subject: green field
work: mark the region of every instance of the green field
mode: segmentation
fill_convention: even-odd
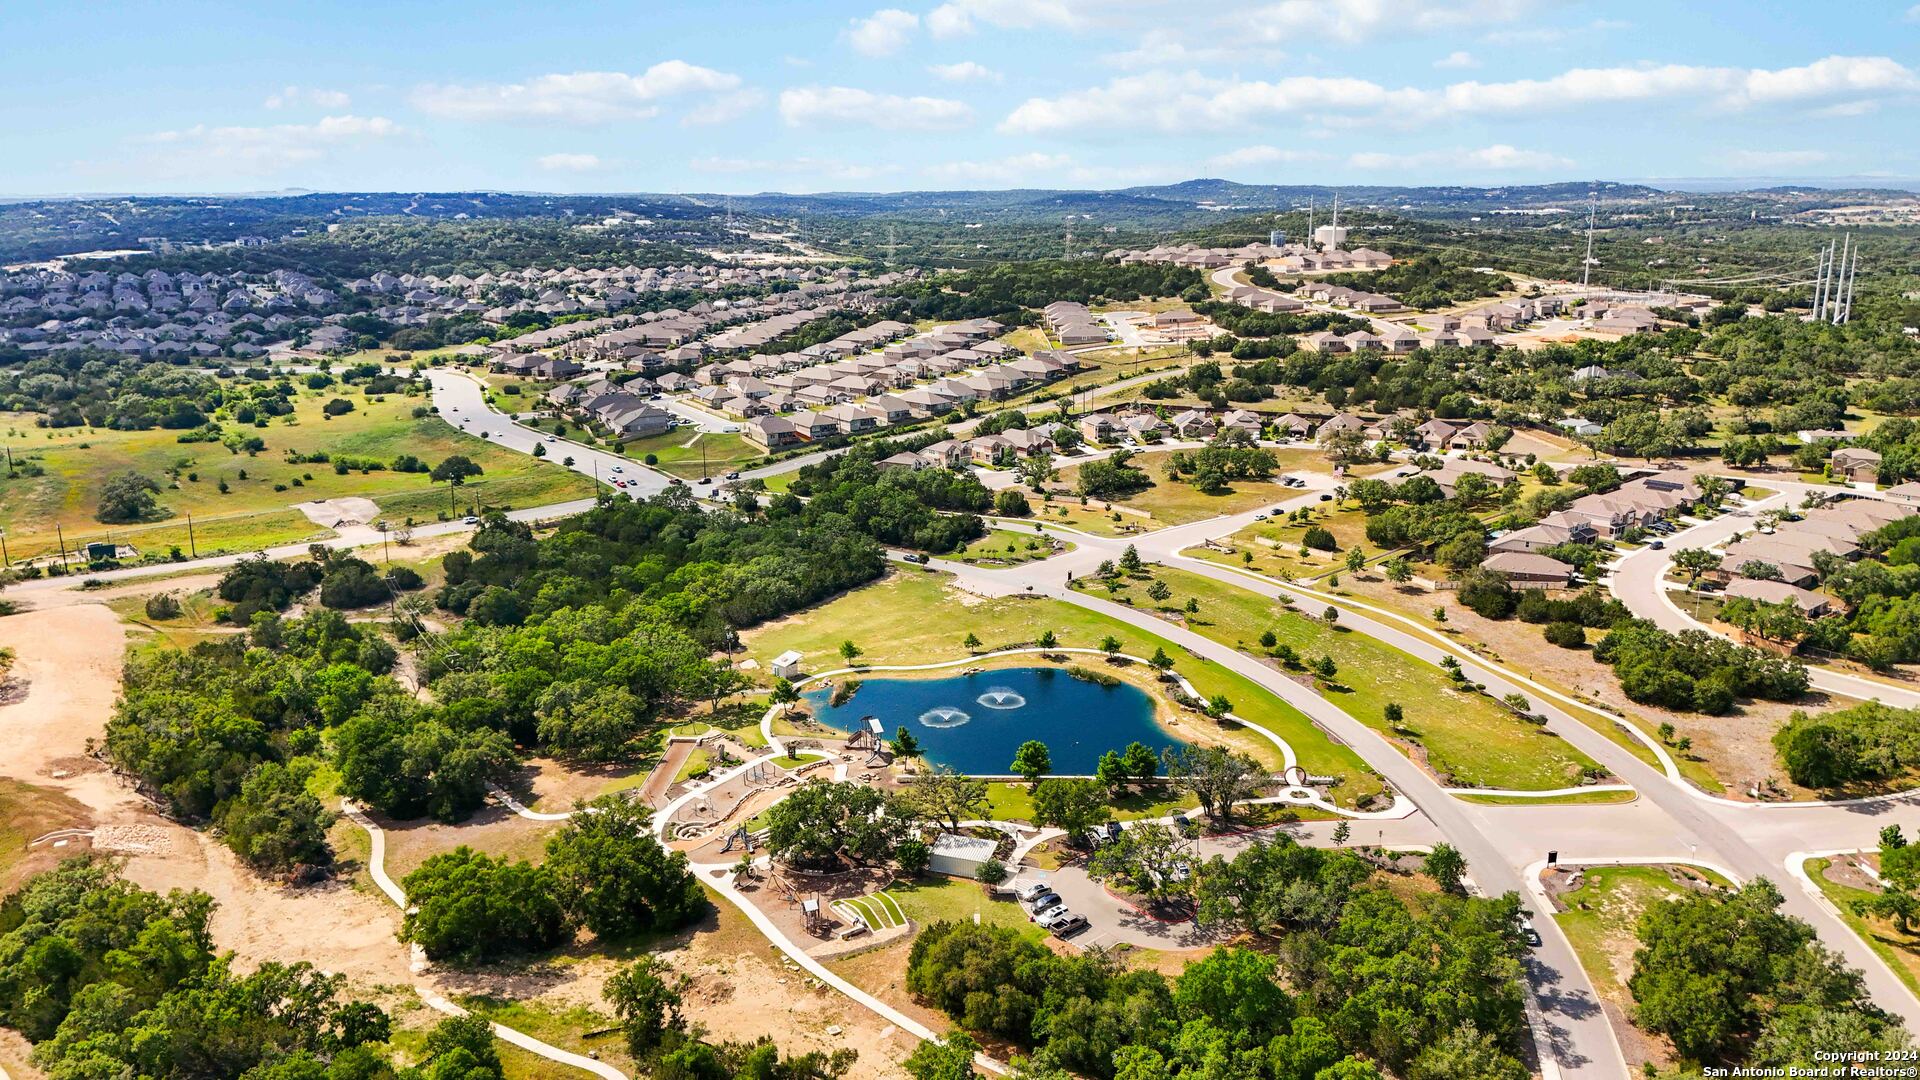
[[[893,897],[884,891],[865,896],[834,901],[832,906],[846,914],[856,917],[870,929],[876,931],[900,926],[908,920]]]
[[[842,641],[852,639],[863,650],[862,663],[878,665],[914,665],[965,658],[962,638],[973,632],[982,642],[979,652],[1030,644],[1051,629],[1063,647],[1095,648],[1109,634],[1119,639],[1125,652],[1148,657],[1161,647],[1175,660],[1175,668],[1204,695],[1225,694],[1236,714],[1277,734],[1293,747],[1308,772],[1346,778],[1334,793],[1344,805],[1380,790],[1380,780],[1351,749],[1334,743],[1297,710],[1244,677],[1218,667],[1157,636],[1147,634],[1106,616],[1060,601],[1014,597],[986,600],[947,588],[947,575],[932,571],[903,570],[804,613],[747,631],[742,642],[764,672],[774,657],[790,649],[803,653],[809,672],[844,667],[837,651]],[[1247,730],[1214,726],[1210,733],[1278,769],[1280,756],[1270,742]]]
[[[709,476],[719,477],[728,472],[762,463],[765,455],[739,434],[725,433],[691,432],[687,429],[678,429],[658,436],[625,442],[623,451],[628,458],[643,461],[649,453],[656,457],[655,468],[690,481]]]
[[[1209,495],[1190,483],[1167,479],[1166,466],[1172,451],[1147,451],[1134,456],[1130,464],[1143,470],[1155,480],[1155,485],[1136,495],[1116,501],[1120,504],[1150,513],[1155,523],[1162,525],[1178,525],[1253,510],[1298,495],[1297,491],[1271,481],[1239,481],[1223,492]],[[1305,467],[1308,458],[1319,462],[1319,471],[1325,471],[1325,459],[1312,451],[1275,451],[1282,472]],[[1070,489],[1077,484],[1079,470],[1077,466],[1061,470],[1060,482]]]
[[[1309,664],[1321,656],[1332,656],[1338,669],[1333,686],[1324,688],[1327,698],[1351,716],[1390,737],[1398,737],[1383,718],[1388,702],[1402,705],[1405,727],[1413,732],[1434,771],[1450,775],[1455,786],[1535,790],[1571,786],[1595,762],[1544,729],[1525,722],[1483,694],[1458,689],[1442,670],[1360,633],[1339,630],[1320,621],[1318,610],[1299,613],[1257,594],[1187,571],[1155,566],[1149,572],[1172,589],[1165,608],[1178,611],[1190,597],[1200,605],[1197,613],[1186,617],[1190,630],[1249,653],[1259,653],[1261,633],[1270,630]],[[1126,591],[1140,607],[1155,607],[1146,594],[1148,582],[1135,580]]]
[[[1005,529],[993,529],[981,538],[970,543],[959,551],[939,556],[942,560],[964,562],[988,567],[1017,565],[1073,550],[1072,543],[1062,542],[1058,552],[1043,538],[1031,533],[1021,533]]]
[[[919,879],[893,884],[887,891],[905,917],[923,928],[939,921],[972,921],[977,914],[983,924],[1012,928],[1037,939],[1045,933],[1032,923],[1019,905],[1009,900],[998,900],[988,897],[982,887],[975,882],[930,875]]]
[[[45,474],[0,480],[0,523],[14,559],[57,550],[59,529],[69,549],[85,541],[110,539],[163,555],[173,545],[205,555],[302,541],[331,534],[293,508],[297,503],[353,496],[371,498],[390,519],[434,519],[448,507],[446,486],[432,484],[427,474],[383,470],[337,474],[329,463],[288,464],[284,455],[321,452],[390,462],[409,453],[431,465],[457,452],[475,460],[486,473],[460,490],[459,510],[480,499],[492,505],[532,506],[590,496],[591,481],[567,470],[465,435],[435,416],[412,417],[413,409],[426,403],[425,396],[388,395],[376,400],[339,386],[320,391],[300,391],[294,413],[259,428],[227,424],[228,430],[261,437],[267,448],[255,454],[233,453],[218,443],[181,443],[173,430],[39,429],[28,414],[0,414],[15,461],[35,461]],[[98,490],[108,478],[131,470],[162,484],[158,499],[165,516],[154,522],[108,526],[95,519]],[[335,396],[354,402],[355,411],[328,420],[320,407]],[[190,545],[186,518],[194,517]]]

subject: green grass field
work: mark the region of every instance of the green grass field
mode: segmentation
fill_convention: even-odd
[[[696,432],[679,429],[658,436],[625,442],[624,454],[631,459],[643,461],[649,453],[656,457],[656,468],[684,479],[693,480],[708,476],[719,477],[726,473],[761,463],[765,455],[739,434]]]
[[[1911,991],[1920,994],[1920,935],[1903,933],[1890,920],[1865,918],[1854,913],[1851,907],[1852,901],[1872,898],[1873,892],[1832,881],[1825,875],[1832,861],[1826,857],[1807,860],[1805,870],[1825,897],[1838,908],[1843,921],[1879,955]]]
[[[1261,633],[1271,630],[1279,643],[1291,646],[1307,664],[1324,655],[1334,658],[1339,672],[1326,696],[1348,714],[1388,736],[1394,735],[1383,714],[1387,703],[1398,703],[1405,711],[1404,725],[1415,733],[1434,770],[1451,775],[1455,786],[1537,790],[1573,785],[1594,761],[1551,734],[1518,718],[1484,695],[1457,689],[1443,671],[1365,635],[1328,626],[1319,619],[1319,611],[1296,612],[1255,593],[1187,571],[1157,566],[1149,568],[1153,578],[1167,583],[1172,594],[1164,606],[1178,610],[1190,597],[1198,602],[1199,612],[1187,617],[1190,630],[1247,652],[1259,654]],[[1136,604],[1152,609],[1146,582],[1134,581],[1126,590]]]
[[[897,904],[904,917],[923,927],[941,921],[972,921],[977,914],[982,924],[1012,928],[1038,941],[1045,933],[1032,923],[1019,905],[1009,900],[991,899],[976,882],[930,875],[923,878],[894,884],[886,892]]]
[[[1380,780],[1351,749],[1334,743],[1302,714],[1245,677],[1218,667],[1157,636],[1147,634],[1098,613],[1059,601],[1013,597],[986,600],[948,588],[946,575],[928,570],[896,571],[880,582],[852,591],[807,612],[748,631],[742,638],[748,653],[766,670],[772,658],[790,649],[803,653],[809,672],[844,667],[837,651],[842,641],[852,639],[863,651],[862,662],[877,665],[912,665],[959,659],[967,655],[961,641],[971,632],[981,640],[980,652],[1034,643],[1044,631],[1053,630],[1061,646],[1095,648],[1109,634],[1119,639],[1124,652],[1147,657],[1161,647],[1175,660],[1175,668],[1204,695],[1225,694],[1239,716],[1276,733],[1294,748],[1303,766],[1311,773],[1345,777],[1335,796],[1345,805],[1380,790]],[[1212,726],[1209,734],[1253,755],[1277,770],[1280,756],[1270,742],[1248,730]]]
[[[1149,451],[1136,455],[1130,464],[1143,470],[1156,481],[1154,486],[1129,498],[1118,500],[1118,504],[1149,512],[1158,525],[1183,524],[1219,516],[1239,513],[1282,501],[1298,492],[1271,481],[1240,481],[1224,492],[1209,495],[1189,482],[1168,480],[1166,469],[1171,451]],[[1308,458],[1319,461],[1322,472],[1325,468],[1324,458],[1311,451],[1280,450],[1275,452],[1282,472],[1300,468]],[[1061,470],[1060,481],[1070,489],[1078,483],[1078,466]]]
[[[1190,795],[1158,787],[1144,793],[1131,791],[1112,801],[1113,817],[1118,820],[1129,820],[1166,817],[1177,811],[1192,811],[1198,807],[1198,800]],[[1028,786],[1024,783],[997,782],[988,784],[988,814],[992,820],[1032,822],[1034,810]]]
[[[885,891],[864,896],[833,901],[833,906],[845,916],[857,918],[872,930],[878,931],[902,925],[908,920],[900,905]]]
[[[432,520],[448,506],[445,486],[432,484],[427,474],[386,470],[337,474],[329,463],[288,464],[286,454],[323,452],[391,463],[400,454],[412,454],[431,465],[457,452],[474,459],[486,472],[459,491],[460,509],[478,499],[493,505],[529,506],[590,496],[592,481],[564,469],[465,435],[435,416],[412,417],[427,398],[392,395],[372,400],[347,387],[299,393],[295,412],[256,429],[227,424],[229,430],[262,437],[267,449],[253,455],[233,453],[218,443],[180,443],[172,430],[39,429],[26,414],[0,414],[15,461],[36,461],[45,475],[0,480],[0,528],[5,528],[10,555],[15,559],[56,550],[58,526],[69,548],[90,540],[113,540],[163,554],[173,545],[189,550],[186,515],[193,515],[192,547],[202,556],[301,541],[329,534],[292,507],[297,503],[353,496],[371,498],[387,517]],[[165,517],[136,525],[108,525],[95,520],[99,487],[109,478],[131,470],[162,484],[158,499]],[[354,402],[355,411],[327,420],[320,407],[335,396]]]

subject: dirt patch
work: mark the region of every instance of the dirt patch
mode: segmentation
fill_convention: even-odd
[[[393,915],[344,884],[292,890],[259,878],[210,837],[163,818],[133,788],[87,753],[101,739],[119,689],[127,632],[112,611],[94,603],[36,610],[0,619],[0,645],[17,650],[17,671],[30,687],[23,701],[0,706],[0,758],[16,773],[71,799],[93,823],[95,847],[121,855],[128,879],[150,889],[202,889],[218,902],[211,926],[218,947],[235,951],[239,968],[249,969],[268,959],[306,960],[369,985],[407,979],[406,954],[393,940]],[[59,851],[79,853],[89,845],[76,843]]]
[[[316,525],[331,529],[370,524],[380,516],[379,507],[370,499],[359,497],[342,497],[328,500],[295,504],[293,508],[299,511]]]

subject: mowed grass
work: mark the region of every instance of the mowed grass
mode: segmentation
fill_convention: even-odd
[[[1288,498],[1298,492],[1272,481],[1237,481],[1221,493],[1206,493],[1187,481],[1169,479],[1167,470],[1172,451],[1148,451],[1134,456],[1130,464],[1144,471],[1155,480],[1155,486],[1117,503],[1150,513],[1158,525],[1176,525],[1253,510]],[[1297,467],[1289,463],[1296,455],[1309,456],[1307,451],[1277,451],[1283,473]],[[1080,466],[1061,469],[1060,481],[1068,488],[1076,487]]]
[[[591,1055],[631,1075],[637,1068],[613,1016],[583,1005],[560,1006],[538,1001],[510,1001],[494,997],[464,996],[456,1000],[473,1014],[576,1054]],[[508,1080],[547,1078],[568,1070],[554,1062],[496,1039],[504,1073]],[[589,1039],[585,1034],[590,1031],[603,1033]]]
[[[1045,936],[1016,902],[991,898],[978,882],[929,874],[914,880],[897,883],[889,887],[888,892],[904,916],[918,926],[925,927],[941,921],[970,922],[977,916],[982,924],[1012,928],[1037,940]]]
[[[1061,601],[1020,597],[985,599],[948,587],[949,577],[936,571],[896,570],[881,581],[852,591],[804,613],[755,628],[743,635],[743,644],[764,673],[775,656],[792,649],[804,655],[803,671],[816,672],[844,667],[838,652],[841,641],[852,640],[864,651],[860,662],[872,665],[915,665],[962,659],[968,654],[961,642],[971,632],[982,642],[978,652],[1031,645],[1050,629],[1061,647],[1097,648],[1106,635],[1117,637],[1125,653],[1149,658],[1160,648],[1176,661],[1174,670],[1188,679],[1203,696],[1226,695],[1238,715],[1275,733],[1294,749],[1301,765],[1313,774],[1344,777],[1333,795],[1344,805],[1381,790],[1380,780],[1353,750],[1332,741],[1303,714],[1247,678],[1213,664],[1168,641],[1101,614]],[[1172,730],[1180,735],[1189,724],[1209,724],[1206,734],[1251,754],[1277,772],[1283,763],[1273,743],[1246,729],[1193,719]],[[1023,663],[1041,663],[1036,657],[1019,659]]]
[[[650,453],[656,457],[655,467],[670,474],[689,480],[710,476],[719,477],[728,472],[762,463],[765,455],[739,434],[698,432],[683,428],[648,438],[628,441],[624,445],[624,456],[642,462]]]
[[[1309,521],[1289,522],[1285,515],[1241,530],[1229,538],[1234,554],[1203,548],[1192,553],[1210,560],[1245,567],[1270,576],[1286,579],[1313,578],[1344,570],[1345,551],[1357,546],[1366,551],[1370,560],[1380,552],[1365,541],[1365,516],[1358,508],[1329,502],[1312,506]],[[1338,547],[1333,552],[1308,547],[1302,554],[1305,534],[1315,526],[1328,530]],[[1244,551],[1255,556],[1250,564],[1243,558]]]
[[[1854,901],[1871,899],[1876,893],[1830,880],[1826,873],[1833,861],[1827,858],[1812,858],[1805,865],[1806,872],[1827,899],[1838,909],[1841,919],[1879,955],[1910,990],[1920,995],[1920,935],[1903,932],[1890,920],[1855,915],[1851,906]]]
[[[1358,632],[1340,630],[1321,621],[1319,611],[1297,612],[1255,593],[1187,571],[1154,565],[1149,574],[1172,589],[1164,608],[1178,612],[1190,598],[1198,602],[1198,612],[1185,616],[1190,630],[1249,653],[1261,654],[1260,635],[1271,629],[1278,643],[1291,646],[1306,664],[1330,655],[1338,667],[1333,687],[1324,688],[1327,698],[1348,714],[1392,738],[1400,738],[1383,718],[1386,704],[1398,703],[1404,711],[1403,726],[1414,732],[1433,770],[1451,776],[1454,786],[1539,790],[1575,785],[1585,769],[1596,767],[1594,761],[1547,731],[1522,720],[1481,693],[1458,689],[1441,669]],[[1126,590],[1136,604],[1150,609],[1158,605],[1147,596],[1148,581],[1134,580]]]
[[[959,551],[939,556],[941,560],[963,562],[984,566],[1013,566],[1074,550],[1074,545],[1062,541],[1058,551],[1042,536],[1002,529],[992,529],[984,536],[970,543]]]
[[[172,545],[190,549],[186,517],[193,515],[192,546],[201,556],[314,539],[330,532],[291,508],[298,503],[353,496],[370,498],[392,519],[432,519],[447,507],[447,492],[426,474],[385,470],[337,474],[329,463],[287,463],[288,453],[370,458],[389,465],[401,454],[412,454],[432,466],[452,454],[466,454],[486,471],[458,492],[461,507],[480,500],[493,505],[530,506],[591,496],[592,482],[565,469],[463,434],[434,415],[414,418],[413,409],[427,404],[426,395],[368,398],[352,388],[337,386],[320,391],[300,391],[292,415],[272,419],[265,428],[226,424],[226,431],[263,438],[267,448],[255,454],[233,453],[218,443],[179,443],[173,430],[39,429],[28,414],[0,414],[15,459],[36,461],[45,475],[0,480],[0,522],[14,558],[57,550],[57,526],[68,545],[109,538],[162,554]],[[130,470],[162,484],[157,521],[110,526],[95,520],[99,490],[108,478]],[[321,407],[336,396],[354,403],[354,412],[327,419]]]

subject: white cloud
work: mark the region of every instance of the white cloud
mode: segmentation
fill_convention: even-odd
[[[541,168],[549,171],[572,172],[587,172],[599,169],[602,165],[602,161],[597,155],[589,153],[568,153],[562,152],[544,155],[538,158],[537,163]]]
[[[928,65],[927,70],[936,77],[949,82],[999,82],[1002,77],[1000,73],[974,61],[968,60],[949,64]]]
[[[929,12],[926,21],[929,31],[936,37],[950,38],[974,32],[980,23],[1002,29],[1030,29],[1040,27],[1071,29],[1085,25],[1089,11],[1098,11],[1103,7],[1099,0],[951,0]]]
[[[1145,36],[1136,48],[1107,54],[1101,59],[1107,64],[1129,70],[1158,69],[1244,64],[1278,64],[1286,60],[1286,52],[1270,43],[1215,40],[1203,45],[1191,45],[1168,39],[1163,29]]]
[[[879,9],[866,19],[852,19],[845,35],[852,48],[863,55],[878,57],[890,55],[904,47],[918,28],[920,21],[918,15],[896,8]]]
[[[1470,53],[1463,50],[1455,50],[1446,56],[1434,61],[1433,67],[1441,69],[1467,69],[1480,67],[1480,62]]]
[[[1565,157],[1545,152],[1520,149],[1503,143],[1477,149],[1431,150],[1404,153],[1382,152],[1360,152],[1349,156],[1348,165],[1358,169],[1388,171],[1427,170],[1452,166],[1468,171],[1525,171],[1571,168],[1575,163]]]
[[[218,162],[242,171],[271,172],[321,160],[339,149],[400,135],[405,129],[386,117],[328,116],[310,124],[211,127],[204,125],[158,132],[139,138],[138,142],[180,162]]]
[[[779,96],[779,110],[786,123],[792,126],[824,124],[874,127],[886,130],[939,130],[963,126],[972,120],[973,112],[964,102],[931,97],[882,94],[858,88],[809,86],[786,89]]]
[[[1031,186],[1035,175],[1054,175],[1072,166],[1072,159],[1065,155],[1031,152],[988,161],[956,161],[932,165],[922,170],[925,175],[948,182],[1000,184],[1010,186]]]
[[[1266,165],[1324,161],[1330,156],[1321,151],[1277,147],[1270,145],[1251,145],[1216,155],[1207,160],[1207,166],[1218,169],[1234,169]]]
[[[322,109],[345,109],[352,103],[350,95],[342,91],[289,85],[267,97],[263,103],[265,108],[276,109],[306,105]]]
[[[1323,123],[1346,119],[1409,123],[1438,121],[1454,115],[1535,113],[1660,100],[1695,101],[1716,108],[1842,104],[1920,92],[1920,76],[1886,57],[1829,57],[1804,66],[1772,70],[1672,65],[1573,69],[1548,78],[1489,83],[1468,80],[1434,90],[1410,87],[1392,88],[1360,78],[1295,76],[1269,81],[1247,81],[1187,72],[1154,72],[1116,77],[1105,85],[1022,102],[1002,121],[1002,130],[1020,134],[1055,134],[1107,129],[1175,132],[1231,129],[1293,117]]]
[[[1738,150],[1727,155],[1726,163],[1736,168],[1765,170],[1811,166],[1828,161],[1831,157],[1827,152],[1815,149],[1782,149],[1778,150]]]
[[[1905,19],[1910,22],[1920,22],[1920,4],[1916,4],[1907,9],[1905,13]]]
[[[1435,3],[1422,0],[1280,0],[1236,17],[1235,21],[1263,40],[1294,41],[1303,38],[1330,39],[1343,44],[1358,44],[1379,38],[1457,30],[1463,26],[1483,26],[1539,14],[1538,0],[1461,0],[1451,3]]]
[[[657,63],[638,75],[615,72],[578,72],[541,75],[522,82],[466,85],[432,84],[417,87],[411,96],[414,106],[432,115],[464,121],[535,121],[587,125],[648,118],[657,115],[664,100],[696,95],[723,95],[741,89],[739,76],[674,60]]]

